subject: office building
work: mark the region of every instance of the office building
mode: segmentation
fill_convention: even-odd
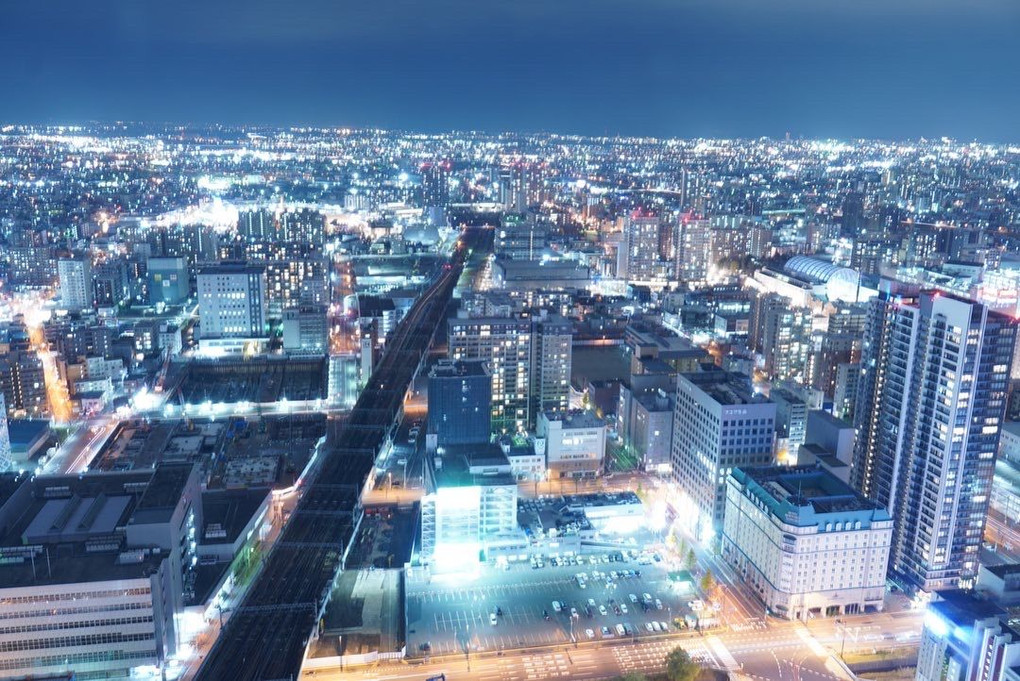
[[[753,393],[749,376],[718,370],[701,371],[678,375],[671,458],[673,479],[682,495],[680,515],[689,519],[698,537],[705,537],[722,528],[726,498],[726,476],[736,468],[768,465],[773,462],[776,413],[776,405],[760,395]]]
[[[864,495],[884,505],[897,522],[890,568],[925,592],[972,585],[991,493],[994,465],[1005,408],[1008,374],[1017,332],[1012,320],[975,302],[942,293],[910,291],[887,281],[880,296],[873,302],[864,344],[855,425],[858,433],[853,466],[853,483]]]
[[[92,266],[89,257],[86,255],[59,259],[57,265],[61,303],[63,307],[69,310],[86,310],[94,307]]]
[[[156,257],[147,259],[148,295],[148,302],[153,305],[161,303],[172,305],[178,304],[186,300],[190,292],[189,277],[186,259],[182,257]]]
[[[70,671],[82,678],[126,677],[165,664],[177,651],[176,618],[194,587],[194,566],[197,561],[195,530],[199,527],[201,502],[197,471],[189,465],[162,465],[151,471],[29,478],[0,475],[0,558],[0,631],[0,677],[39,676]]]
[[[467,360],[459,361],[441,360],[432,368],[428,378],[428,433],[436,435],[439,448],[452,445],[481,444],[490,442],[492,430],[491,422],[492,410],[492,375],[484,360]]]
[[[915,681],[1020,681],[1020,632],[1008,623],[1006,612],[993,602],[981,600],[966,592],[941,592],[936,601],[929,604],[925,615],[917,661]]]
[[[8,282],[11,286],[26,287],[51,287],[58,279],[57,266],[52,247],[26,245],[22,246],[10,245],[8,249],[9,268]]]
[[[546,443],[546,458],[549,478],[590,478],[599,475],[602,470],[606,448],[606,423],[589,410],[573,410],[566,412],[540,412],[536,432],[538,438],[544,439]]]
[[[494,251],[497,257],[504,260],[523,261],[540,261],[549,235],[549,228],[547,223],[538,219],[534,214],[509,213],[503,216],[502,223],[496,232],[494,244]]]
[[[201,339],[248,339],[265,337],[267,329],[267,309],[265,267],[259,265],[226,262],[216,265],[206,266],[199,270],[197,279],[201,334]]]
[[[770,612],[780,617],[803,620],[883,609],[893,520],[882,506],[864,497],[824,470],[812,466],[780,467],[736,468],[727,476],[725,517],[722,536],[722,555],[768,607]]]
[[[328,348],[329,330],[326,306],[309,304],[285,308],[283,312],[282,325],[282,337],[284,350],[295,353],[324,353]]]

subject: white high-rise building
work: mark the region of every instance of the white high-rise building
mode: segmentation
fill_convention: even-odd
[[[61,301],[63,306],[70,310],[80,310],[92,308],[94,300],[91,263],[87,255],[60,259],[57,264]]]
[[[685,214],[679,221],[676,242],[676,269],[677,277],[682,280],[698,282],[707,280],[709,268],[712,263],[711,259],[712,249],[712,230],[708,220],[693,218]]]
[[[5,399],[2,393],[0,393],[0,473],[10,470],[13,464],[13,460]]]
[[[253,339],[265,337],[267,321],[265,267],[241,263],[222,263],[201,268],[197,277],[201,331],[201,339]]]
[[[649,282],[666,280],[669,275],[669,263],[660,259],[660,218],[655,215],[637,211],[624,219],[622,235],[618,253],[617,277],[628,282]]]
[[[886,281],[880,296],[873,301],[864,345],[855,424],[858,434],[852,470],[852,483],[866,496],[882,504],[896,520],[891,569],[926,592],[971,585],[977,574],[979,552],[992,491],[995,459],[1006,406],[1007,385],[1017,331],[1011,319],[972,301],[939,292],[918,292]]]

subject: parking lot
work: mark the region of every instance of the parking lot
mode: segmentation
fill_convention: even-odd
[[[540,567],[523,562],[506,567],[484,564],[471,574],[432,575],[422,567],[407,570],[406,605],[409,656],[487,651],[570,643],[573,638],[578,643],[623,638],[631,640],[661,638],[679,630],[673,621],[691,613],[687,603],[693,596],[675,591],[664,563],[655,561],[652,555],[608,549],[571,558],[558,566],[547,556]],[[586,574],[583,589],[576,575]]]

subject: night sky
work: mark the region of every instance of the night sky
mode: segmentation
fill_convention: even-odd
[[[8,0],[0,10],[0,121],[11,122],[143,121],[353,125],[436,131],[474,129],[697,137],[775,136],[912,138],[941,135],[988,141],[1020,141],[1020,0],[384,0]]]

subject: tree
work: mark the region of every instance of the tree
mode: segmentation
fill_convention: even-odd
[[[618,677],[617,681],[649,681],[645,675],[638,672],[629,672],[619,677]]]
[[[694,550],[692,546],[688,551],[686,559],[686,567],[689,571],[694,568],[696,564],[696,555]]]
[[[716,586],[716,582],[711,570],[706,570],[706,571],[701,580],[701,590],[704,595],[710,596]]]
[[[666,655],[666,676],[669,681],[694,681],[699,675],[701,668],[690,656],[684,648],[678,646]]]

